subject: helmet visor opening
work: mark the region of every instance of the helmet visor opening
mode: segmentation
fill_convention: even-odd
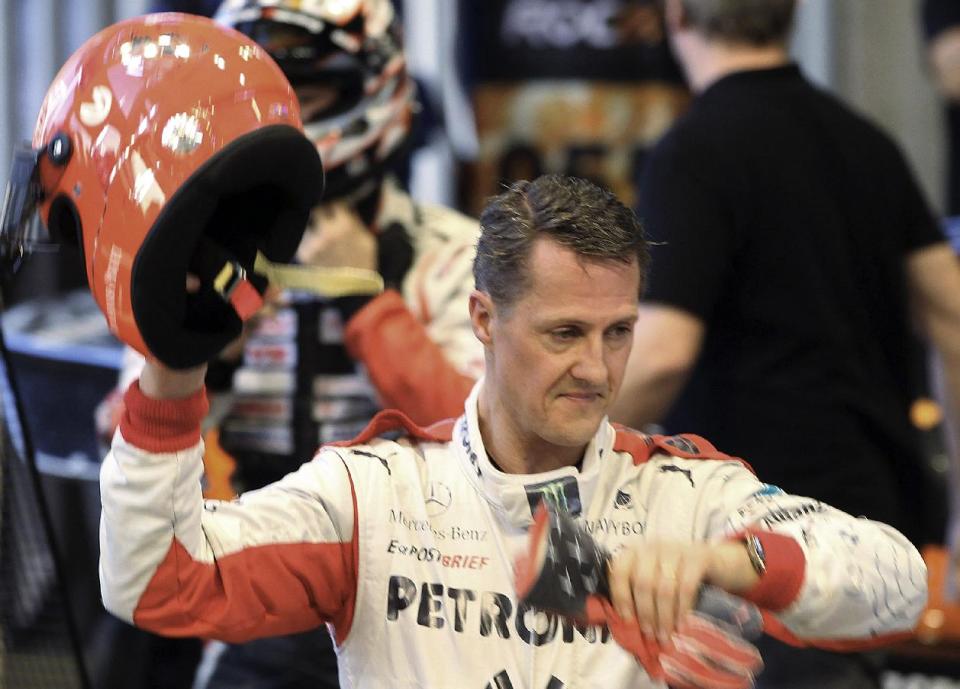
[[[81,224],[78,211],[73,201],[64,194],[59,194],[53,200],[50,206],[47,223],[50,241],[70,246],[82,246]]]
[[[300,102],[302,121],[308,122],[326,119],[350,110],[360,102],[364,95],[364,81],[367,71],[359,56],[345,51],[331,42],[327,32],[313,33],[301,27],[267,20],[239,24],[236,28],[262,45],[277,63],[297,93]]]
[[[292,83],[300,105],[302,119],[304,123],[322,122],[353,109],[363,98],[363,86],[359,79],[349,75],[331,74],[328,79],[322,75]]]

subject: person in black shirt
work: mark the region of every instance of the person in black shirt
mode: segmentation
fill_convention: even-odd
[[[880,130],[810,83],[789,60],[785,45],[795,7],[794,0],[667,0],[667,21],[672,44],[697,95],[691,107],[650,154],[639,190],[639,212],[654,243],[652,270],[627,373],[613,418],[635,427],[660,420],[669,432],[693,432],[711,438],[721,451],[748,458],[759,475],[788,491],[817,498],[846,511],[896,525],[915,540],[921,537],[915,518],[922,505],[922,455],[907,413],[922,377],[921,351],[911,332],[908,303],[915,304],[917,320],[943,357],[952,398],[960,397],[960,268],[896,145]],[[875,674],[864,670],[864,658],[782,648],[763,649],[768,669],[759,681],[762,687],[877,686]]]

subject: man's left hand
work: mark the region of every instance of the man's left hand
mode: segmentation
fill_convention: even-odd
[[[652,541],[626,548],[612,558],[609,568],[609,581],[612,604],[619,615],[626,621],[635,620],[646,635],[654,637],[665,643],[678,628],[678,624],[694,609],[702,584],[712,584],[731,593],[738,594],[747,591],[759,580],[742,541],[732,541],[717,543],[687,543],[664,541]]]

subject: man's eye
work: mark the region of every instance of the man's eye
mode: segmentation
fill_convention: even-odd
[[[579,334],[577,330],[571,328],[562,329],[553,331],[553,335],[556,339],[561,340],[567,340],[574,339]]]
[[[618,326],[614,328],[610,331],[610,336],[617,339],[624,338],[632,336],[632,328],[629,326],[623,325],[625,326]]]

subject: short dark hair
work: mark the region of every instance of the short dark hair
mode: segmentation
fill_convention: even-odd
[[[796,4],[796,0],[681,0],[686,11],[690,24],[708,38],[735,44],[745,44],[760,46],[785,43],[791,30]]]
[[[528,288],[527,263],[534,241],[542,236],[572,250],[586,261],[615,261],[627,264],[637,261],[640,271],[642,290],[650,257],[646,238],[638,217],[611,193],[583,179],[558,175],[545,175],[530,181],[520,181],[513,184],[504,192],[488,201],[480,217],[481,232],[474,264],[475,287],[488,293],[497,305],[508,307]]]

